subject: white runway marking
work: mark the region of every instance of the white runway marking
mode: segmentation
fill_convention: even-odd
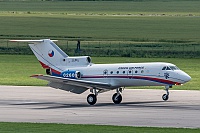
[[[54,89],[49,87],[44,87],[0,86],[0,122],[34,122],[55,123],[78,124],[88,124],[111,125],[136,126],[170,127],[179,127],[200,128],[200,91],[186,91],[170,90],[170,99],[166,102],[162,101],[161,95],[166,92],[163,90],[129,90],[125,89],[123,92],[123,100],[121,104],[117,105],[113,104],[111,98],[115,91],[105,92],[107,93],[99,94],[97,102],[94,106],[87,105],[86,98],[89,93],[89,90],[83,94],[79,95],[59,90]]]

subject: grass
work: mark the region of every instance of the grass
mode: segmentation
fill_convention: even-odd
[[[71,2],[57,2],[53,1],[49,2],[28,1],[14,2],[1,2],[0,7],[0,20],[1,38],[5,38],[7,37],[14,38],[23,37],[21,38],[30,37],[44,37],[72,39],[80,38],[86,40],[147,40],[145,41],[154,40],[184,40],[198,42],[200,41],[199,37],[200,29],[198,28],[200,19],[200,11],[199,7],[200,1],[178,1],[180,0],[173,1],[169,0],[167,1],[145,1],[139,2],[134,1],[130,2],[116,1],[107,1],[83,2],[79,1]]]
[[[83,16],[75,15],[77,16],[61,15],[55,15],[50,16],[46,15],[37,15],[19,14],[17,15],[10,15],[0,16],[1,21],[0,22],[1,36],[5,37],[9,36],[15,38],[19,37],[19,34],[23,38],[30,37],[32,36],[44,37],[72,39],[95,40],[110,40],[108,39],[117,40],[138,40],[157,41],[162,39],[165,40],[180,40],[198,42],[200,41],[199,37],[200,31],[198,27],[200,19],[200,17],[174,17],[170,16],[166,17],[158,16],[151,17],[147,16],[139,16],[135,17],[129,16]]]
[[[43,86],[47,84],[47,82],[31,78],[29,77],[34,74],[40,74],[38,73],[44,74],[44,71],[38,63],[39,63],[34,56],[27,56],[9,55],[0,55],[0,68],[2,72],[0,74],[0,84],[3,85],[26,85],[24,86],[31,85],[37,85],[35,86],[43,85]]]
[[[81,41],[81,50],[77,53],[76,48],[77,41],[76,41],[59,40],[59,41],[55,43],[67,53],[70,55],[74,55],[78,56],[85,55],[95,56],[106,57],[129,57],[138,58],[136,57],[145,58],[200,58],[200,44],[196,44],[187,42],[181,42],[177,43],[169,42],[144,42],[122,41]],[[29,55],[33,54],[32,52],[26,43],[17,42],[17,43],[10,42],[7,40],[0,40],[0,54],[16,54]]]
[[[37,74],[45,74],[45,71],[40,65],[36,58],[32,55],[0,55],[0,71],[1,69],[0,78],[0,85],[22,85],[29,86],[27,85],[34,86],[43,86],[47,84],[47,82],[38,79],[30,78],[30,75]],[[200,73],[199,66],[200,59],[186,59],[166,58],[133,58],[113,57],[92,57],[93,63],[120,63],[141,62],[169,62],[175,64],[180,68],[190,75],[193,79],[191,81],[182,86],[174,86],[173,89],[190,90],[200,90],[200,86],[199,77]],[[163,88],[161,87],[136,87],[139,88]]]
[[[199,1],[197,0],[150,0],[152,1],[146,0],[124,1],[123,0],[119,1],[66,1],[68,2],[59,1],[53,0],[55,1],[49,1],[45,2],[41,1],[32,1],[34,0],[27,1],[23,1],[21,0],[21,2],[17,1],[8,2],[8,1],[1,2],[0,9],[3,12],[8,11],[27,12],[27,11],[35,13],[47,13],[45,12],[51,13],[64,14],[62,13],[73,14],[101,14],[99,15],[108,14],[125,14],[127,15],[141,13],[145,13],[149,14],[156,13],[166,13],[173,14],[171,15],[178,14],[183,14],[188,15],[188,13],[195,14],[199,15]]]
[[[68,132],[73,133],[93,133],[95,130],[95,133],[100,133],[104,132],[109,133],[119,133],[123,132],[130,133],[147,133],[145,132],[152,133],[178,133],[182,132],[193,133],[199,133],[200,131],[200,129],[196,129],[180,128],[167,128],[147,127],[137,127],[117,126],[110,126],[100,125],[102,126],[94,125],[80,125],[68,124],[70,125],[64,124],[51,124],[45,123],[47,124],[37,123],[11,123],[1,122],[0,125],[0,132],[5,133],[28,133],[26,132],[36,133],[40,132],[41,133],[64,133]]]
[[[149,1],[100,1],[41,1],[4,1],[0,3],[0,52],[1,54],[12,53],[29,54],[31,51],[26,49],[22,50],[20,48],[12,49],[7,48],[8,43],[3,39],[36,39],[47,38],[63,40],[63,42],[77,41],[77,38],[81,40],[84,49],[80,55],[88,54],[94,56],[112,56],[135,57],[173,57],[199,58],[200,39],[199,37],[200,31],[199,25],[200,19],[200,9],[199,7],[200,1],[194,0],[190,1],[184,0],[166,0],[161,1],[157,0]],[[76,42],[72,42],[67,50],[71,55],[74,54],[74,49]],[[100,46],[95,42],[104,43]],[[117,42],[115,43],[107,42],[109,41]],[[10,43],[8,47],[13,47]],[[86,45],[83,44],[85,41]],[[92,42],[88,45],[86,44]]]

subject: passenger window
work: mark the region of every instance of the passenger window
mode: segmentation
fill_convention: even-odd
[[[118,74],[119,74],[119,71],[115,72]]]
[[[129,70],[129,75],[131,72],[131,70]]]
[[[125,71],[123,71],[123,74],[125,74]]]
[[[110,74],[113,74],[113,71],[111,71]]]
[[[108,70],[104,70],[103,73],[106,75],[108,72]]]
[[[141,70],[141,73],[144,73],[144,70]]]
[[[135,73],[139,72],[137,71],[136,69]]]

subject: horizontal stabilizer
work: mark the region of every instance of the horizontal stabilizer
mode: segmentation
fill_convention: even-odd
[[[35,43],[44,42],[44,40],[40,39],[42,40],[9,40],[12,42],[24,42]],[[57,40],[50,40],[53,41],[59,41]]]

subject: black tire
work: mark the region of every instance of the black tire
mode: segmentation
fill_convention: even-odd
[[[90,105],[94,105],[96,103],[97,99],[96,95],[92,94],[89,94],[87,97],[87,101]]]
[[[162,99],[165,101],[167,101],[169,97],[167,94],[163,94]]]
[[[122,100],[122,97],[120,93],[118,97],[115,97],[119,94],[115,93],[112,98],[113,102],[116,104],[120,104]]]

